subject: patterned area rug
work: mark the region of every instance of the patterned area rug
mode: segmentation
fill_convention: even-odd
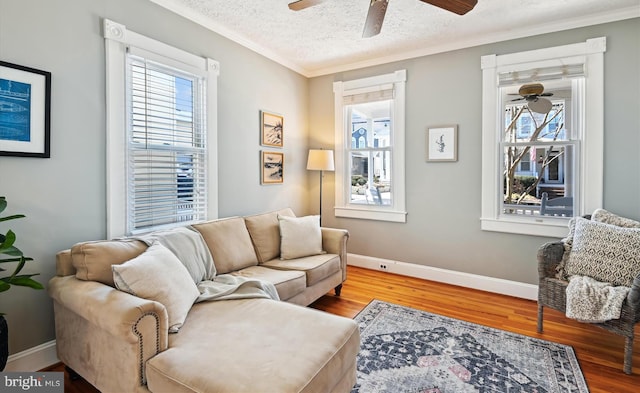
[[[554,393],[558,392],[587,393],[588,389],[572,347],[462,321],[380,301],[374,299],[355,319],[360,327],[362,343],[357,362],[358,381],[351,393],[465,393],[469,392],[490,393]]]

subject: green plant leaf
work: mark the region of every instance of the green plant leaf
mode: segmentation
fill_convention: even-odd
[[[11,279],[10,280],[9,284],[17,286],[29,287],[35,289],[42,289],[44,288],[42,284],[30,278],[39,274],[30,274],[28,275],[24,275],[16,276]]]
[[[23,218],[26,216],[22,214],[15,214],[17,215],[13,215],[4,217],[0,217],[0,222],[16,219]]]
[[[0,248],[0,253],[12,256],[19,257],[23,256],[23,255],[22,251],[17,248],[13,246],[10,247],[6,249],[2,248]]]
[[[12,258],[0,259],[0,263],[4,263],[17,262],[21,261],[23,257],[26,261],[31,261],[34,259],[29,257],[25,257],[19,256],[21,257]]]
[[[14,242],[15,244],[16,237],[15,233],[12,231],[10,229],[4,237],[4,239],[0,245],[0,252],[4,252],[5,249],[8,249],[13,246]]]
[[[5,209],[7,205],[6,199],[3,195],[1,198],[0,196],[0,213],[5,210]]]
[[[2,292],[6,291],[10,289],[10,285],[7,283],[0,281],[0,292]]]

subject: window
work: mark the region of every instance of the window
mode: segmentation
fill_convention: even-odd
[[[391,74],[344,82],[335,82],[334,87],[336,114],[336,205],[335,216],[401,222],[406,222],[405,201],[404,156],[404,108],[406,71],[402,70]]]
[[[105,20],[105,34],[107,46],[107,128],[108,162],[108,232],[110,237],[129,235],[201,221],[217,214],[217,193],[215,145],[215,97],[218,64],[212,60],[198,57],[126,30],[124,26]]]
[[[483,56],[483,150],[482,173],[482,230],[561,237],[565,235],[567,222],[570,216],[589,213],[602,204],[603,147],[603,56],[606,41],[603,37],[582,43],[513,54]],[[565,208],[561,214],[540,211],[543,197],[548,199],[563,198]],[[544,96],[521,95],[518,88],[539,84],[544,90]]]

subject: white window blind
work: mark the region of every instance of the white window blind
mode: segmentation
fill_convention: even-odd
[[[535,82],[539,82],[551,80],[574,78],[583,77],[585,74],[583,62],[578,64],[566,64],[554,66],[542,67],[517,71],[502,72],[498,73],[498,86],[502,87],[515,84],[521,84]]]
[[[203,76],[194,74],[163,63],[132,54],[130,50],[127,56],[127,95],[128,99],[127,162],[127,232],[133,234],[169,226],[202,220],[206,218],[207,195],[206,178],[206,130],[204,114],[205,81]]]

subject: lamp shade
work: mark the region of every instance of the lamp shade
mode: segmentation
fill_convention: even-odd
[[[330,171],[334,171],[334,155],[333,150],[310,149],[309,152],[307,166],[307,170],[315,170]]]

